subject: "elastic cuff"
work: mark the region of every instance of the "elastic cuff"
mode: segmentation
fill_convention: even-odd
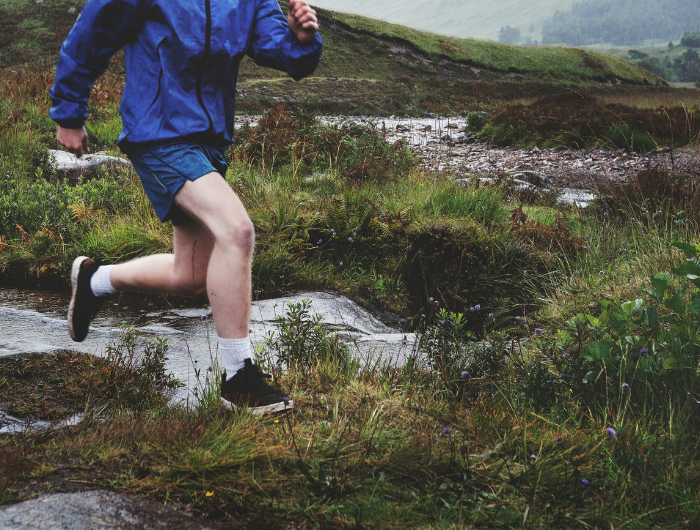
[[[84,120],[75,118],[73,119],[68,119],[54,120],[60,127],[68,129],[81,129],[84,125]]]

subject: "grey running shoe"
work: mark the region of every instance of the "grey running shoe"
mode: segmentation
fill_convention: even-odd
[[[267,384],[266,380],[272,377],[260,371],[258,366],[253,364],[250,359],[245,359],[243,368],[227,381],[226,374],[222,375],[221,390],[221,401],[224,407],[232,411],[237,408],[246,407],[250,413],[257,415],[283,412],[292,410],[294,406],[293,402],[289,396]]]
[[[83,341],[88,333],[90,323],[102,304],[102,300],[94,295],[90,285],[90,281],[100,264],[99,260],[94,260],[84,256],[80,256],[74,260],[71,272],[71,282],[72,294],[67,317],[69,332],[72,339],[77,342]]]

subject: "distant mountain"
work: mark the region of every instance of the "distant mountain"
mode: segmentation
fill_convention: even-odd
[[[552,17],[557,10],[567,10],[571,5],[573,0],[373,0],[356,0],[352,3],[345,0],[310,0],[313,5],[330,10],[356,14],[439,34],[463,38],[498,40],[500,29],[507,26],[519,29],[523,39],[540,40],[543,23]]]
[[[700,29],[700,9],[698,0],[608,0],[584,0],[573,3],[569,10],[557,11],[554,16],[545,23],[542,30],[542,39],[545,44],[561,43],[576,46],[599,44],[612,44],[620,46],[638,45],[649,40],[678,41],[683,33]]]

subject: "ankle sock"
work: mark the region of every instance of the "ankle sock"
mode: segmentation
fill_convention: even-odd
[[[252,358],[250,340],[249,338],[235,339],[225,339],[219,338],[218,341],[221,352],[223,368],[225,368],[227,380],[234,376],[238,371],[244,367],[244,360]]]
[[[106,265],[98,267],[98,268],[91,278],[90,283],[91,290],[95,296],[99,297],[115,293],[116,291],[111,282],[110,277],[110,272],[114,265]]]

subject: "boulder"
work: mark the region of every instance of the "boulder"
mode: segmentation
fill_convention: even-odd
[[[84,155],[83,157],[79,158],[72,154],[64,151],[54,150],[49,150],[49,159],[51,168],[60,176],[71,181],[77,181],[79,177],[91,178],[95,178],[103,167],[107,172],[111,172],[118,168],[131,168],[132,164],[127,160],[122,158],[105,155],[100,153]]]
[[[207,528],[220,528],[217,524],[204,524],[188,514],[165,506],[158,502],[131,495],[96,490],[76,493],[57,493],[29,500],[0,509],[0,527],[4,530],[91,530],[114,529],[131,530],[162,529],[203,530]]]

